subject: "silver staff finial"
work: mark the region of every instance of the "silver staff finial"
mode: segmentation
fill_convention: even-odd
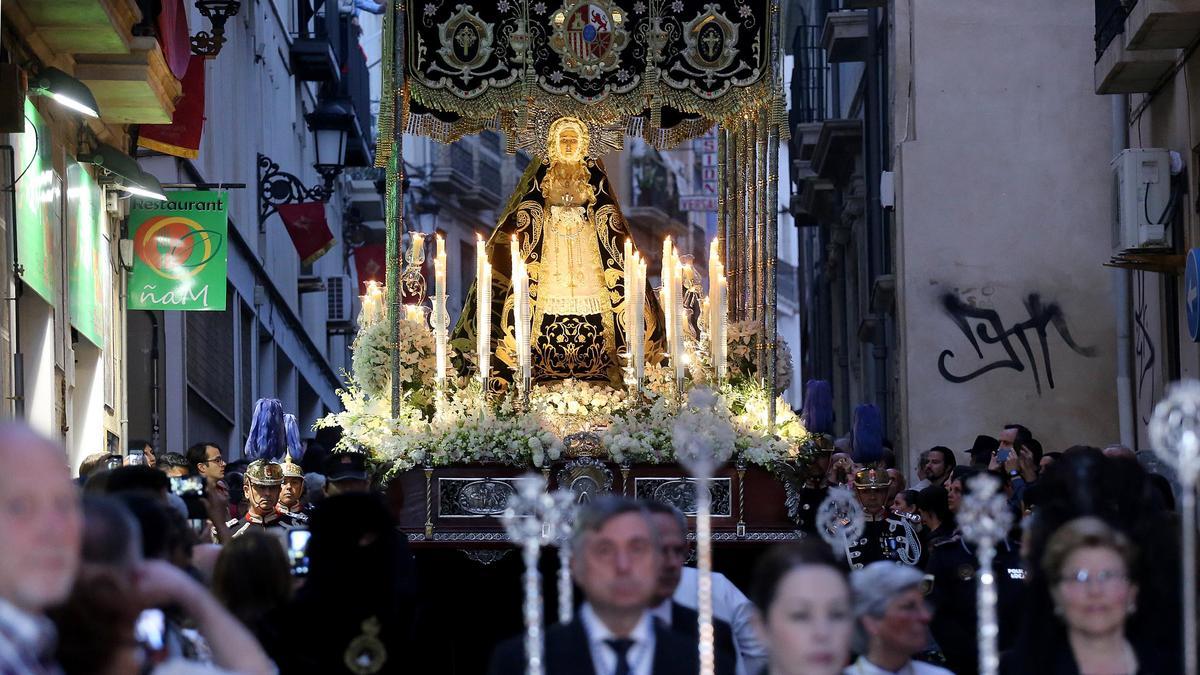
[[[865,513],[854,493],[847,487],[830,488],[826,497],[819,506],[816,518],[817,533],[836,551],[841,550],[846,557],[848,564],[854,565],[851,547],[862,535],[865,529]]]
[[[1157,404],[1149,425],[1149,435],[1155,454],[1174,469],[1181,488],[1182,545],[1182,566],[1184,614],[1184,658],[1186,675],[1196,675],[1198,658],[1196,619],[1195,526],[1195,493],[1197,474],[1200,470],[1200,380],[1183,380],[1172,385],[1166,398]]]
[[[578,508],[578,497],[574,491],[567,489],[559,489],[551,495],[552,505],[550,515],[548,531],[550,543],[558,547],[559,568],[558,573],[558,621],[563,624],[569,624],[573,617],[573,587],[570,570],[572,553],[571,540]]]
[[[977,576],[978,654],[980,675],[996,675],[999,666],[997,604],[997,597],[993,564],[997,544],[1005,539],[1012,522],[1012,514],[1004,494],[999,492],[1000,481],[990,474],[979,474],[968,481],[969,492],[963,496],[958,518],[964,538],[976,545],[976,555],[981,565]]]
[[[509,497],[508,505],[501,518],[509,537],[521,547],[525,569],[523,578],[524,590],[525,651],[527,659],[526,675],[542,675],[544,671],[543,654],[541,581],[538,563],[540,548],[546,535],[554,502],[552,497],[545,492],[546,480],[541,474],[528,474],[517,481],[517,492]]]

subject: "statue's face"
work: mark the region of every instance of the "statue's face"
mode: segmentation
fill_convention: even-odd
[[[579,134],[577,130],[571,127],[566,127],[560,131],[558,141],[558,148],[559,154],[562,160],[570,162],[576,162],[580,160],[582,155],[582,151]]]

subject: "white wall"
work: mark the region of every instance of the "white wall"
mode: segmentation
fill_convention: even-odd
[[[1080,442],[1103,445],[1116,437],[1113,312],[1108,271],[1101,266],[1109,257],[1109,102],[1092,91],[1094,4],[1089,0],[1012,0],[1008,2],[915,0],[896,4],[893,134],[900,142],[896,149],[901,390],[905,446],[913,455],[937,443],[967,449],[977,433],[997,434],[1004,422],[1026,423],[1049,451]],[[988,336],[1002,330],[1015,355],[1010,357],[1002,344],[981,344],[979,356],[943,304],[952,297],[982,312],[995,312],[996,325],[986,324]],[[1046,322],[1055,306],[1079,350],[1069,347],[1058,324]],[[1043,309],[1031,313],[1025,303],[1039,296]],[[980,319],[967,319],[970,334],[979,335]],[[1045,327],[1045,353],[1035,325]],[[970,378],[957,384],[950,377]]]

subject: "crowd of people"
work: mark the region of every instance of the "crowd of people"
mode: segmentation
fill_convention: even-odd
[[[72,480],[62,447],[11,421],[0,427],[0,674],[407,673],[419,612],[414,560],[388,506],[372,486],[362,455],[324,452],[314,444],[299,457],[229,462],[218,444],[201,442],[183,453],[157,453],[149,444],[135,443],[127,455],[89,456]],[[719,573],[713,575],[715,672],[742,675],[977,674],[976,550],[962,535],[957,515],[981,472],[999,481],[1015,516],[1014,529],[995,551],[998,633],[1004,675],[1171,675],[1182,672],[1178,530],[1171,484],[1141,467],[1129,449],[1077,447],[1046,454],[1029,429],[1013,424],[961,454],[940,445],[922,453],[917,483],[907,490],[890,450],[874,462],[857,461],[854,446],[830,440],[816,453],[794,508],[802,530],[817,535],[819,504],[834,488],[853,490],[865,515],[864,533],[843,550],[833,550],[818,535],[764,551],[747,594]],[[546,674],[637,675],[699,672],[697,572],[686,564],[691,554],[688,519],[671,505],[603,495],[580,506],[572,541],[572,577],[581,597],[572,622],[545,629]],[[524,641],[518,636],[495,647],[489,670],[494,675],[521,675],[527,667]]]

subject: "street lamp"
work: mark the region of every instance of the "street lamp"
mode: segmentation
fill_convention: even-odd
[[[428,187],[424,187],[419,190],[421,194],[419,198],[414,204],[414,210],[415,214],[420,220],[421,232],[432,232],[436,229],[437,217],[440,211],[441,205]]]
[[[57,68],[50,67],[42,70],[31,84],[30,93],[51,98],[62,105],[78,112],[88,117],[99,118],[99,109],[94,96],[88,87],[76,78]]]
[[[316,162],[313,166],[324,179],[326,188],[331,190],[335,178],[343,171],[346,146],[349,133],[353,128],[356,120],[354,113],[342,102],[334,100],[325,100],[312,112],[306,115],[306,121],[316,140]]]
[[[118,189],[134,195],[166,202],[167,198],[160,183],[154,176],[142,170],[134,159],[111,145],[100,143],[89,153],[81,153],[77,158],[79,162],[95,165],[103,170],[106,181]]]

